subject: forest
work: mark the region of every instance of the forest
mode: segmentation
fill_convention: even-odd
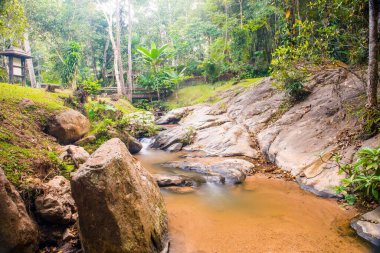
[[[61,252],[65,253],[156,252],[192,253],[199,252],[370,252],[380,246],[380,110],[379,102],[380,0],[60,0],[0,0],[0,216],[5,218],[0,224],[0,252]]]

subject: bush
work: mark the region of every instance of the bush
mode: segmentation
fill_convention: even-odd
[[[357,158],[358,158],[356,162],[352,164],[346,164],[342,166],[340,163],[341,159],[340,155],[335,155],[333,159],[336,161],[339,167],[339,173],[346,173],[348,177],[341,181],[341,186],[336,187],[337,194],[343,194],[344,198],[348,204],[353,204],[356,200],[357,197],[366,199],[367,200],[374,200],[379,201],[380,181],[380,147],[376,148],[363,148],[359,150],[356,154]]]
[[[94,80],[93,78],[85,80],[84,80],[82,84],[84,90],[89,94],[93,96],[95,96],[99,94],[101,89],[101,85],[98,80]]]
[[[121,118],[123,114],[122,112],[118,110],[112,105],[102,101],[98,101],[100,102],[89,102],[89,103],[85,105],[88,116],[91,121],[97,121],[106,119],[110,119],[115,121]]]

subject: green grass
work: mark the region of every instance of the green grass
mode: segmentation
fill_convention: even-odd
[[[61,110],[65,108],[63,102],[63,100],[59,97],[65,97],[69,95],[65,93],[52,93],[46,92],[41,89],[36,89],[27,87],[23,87],[16,85],[0,83],[0,101],[4,101],[8,102],[19,103],[23,99],[28,99],[34,102],[38,106],[50,111]]]
[[[245,79],[236,84],[232,81],[214,84],[204,84],[182,88],[178,91],[178,102],[174,93],[166,102],[167,108],[171,109],[198,104],[204,103],[208,103],[212,104],[217,102],[221,99],[218,94],[222,92],[238,88],[239,87],[247,87],[255,84],[264,78],[255,78],[251,79]]]
[[[101,98],[100,100],[106,101],[107,103],[111,103],[116,109],[122,111],[124,115],[125,114],[128,114],[133,113],[137,111],[139,111],[139,109],[135,108],[128,100],[124,99],[120,99],[117,101],[113,101],[109,98]]]

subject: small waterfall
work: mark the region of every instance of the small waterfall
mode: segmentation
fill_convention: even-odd
[[[140,152],[140,154],[147,154],[150,152],[148,151],[150,146],[154,141],[154,138],[152,137],[150,138],[144,138],[140,140],[141,143],[143,147]]]

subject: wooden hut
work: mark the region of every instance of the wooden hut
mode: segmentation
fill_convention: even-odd
[[[10,47],[4,51],[0,51],[0,55],[4,56],[8,58],[8,65],[9,83],[14,83],[16,78],[17,78],[21,79],[21,83],[25,85],[26,81],[26,63],[25,65],[26,59],[32,58],[32,56],[28,54],[23,50],[19,48]]]

